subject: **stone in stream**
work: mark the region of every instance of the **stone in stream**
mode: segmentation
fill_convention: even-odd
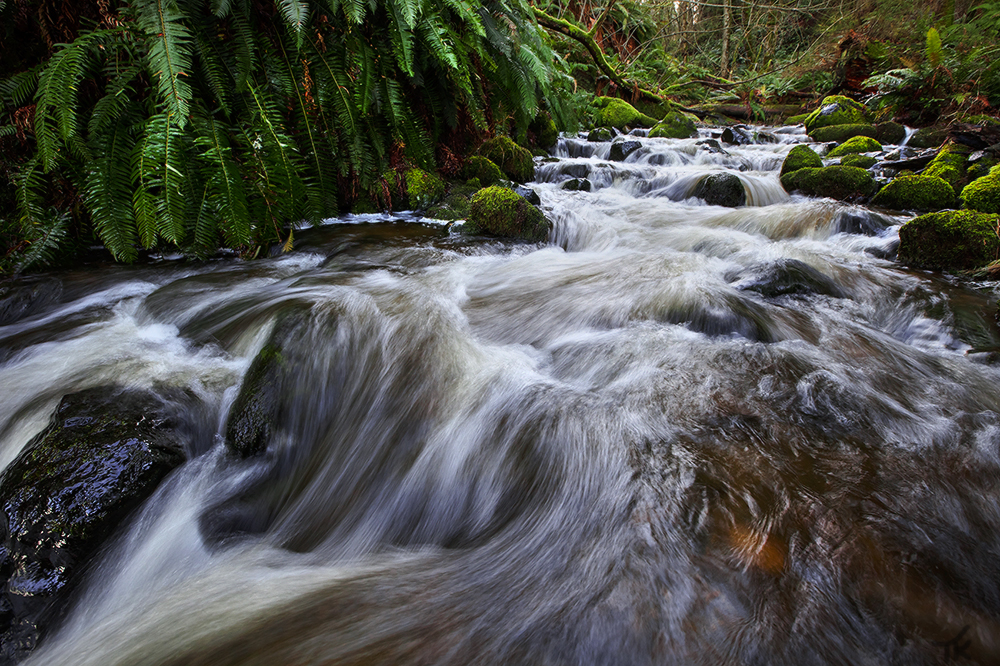
[[[724,143],[734,146],[752,145],[754,142],[753,136],[742,126],[726,127],[722,133],[720,139]]]
[[[878,163],[877,158],[867,155],[855,153],[844,156],[839,163],[843,166],[851,166],[866,169],[870,168]]]
[[[834,233],[845,233],[872,236],[877,236],[884,230],[896,224],[892,219],[874,212],[863,209],[846,209],[839,211],[832,224]]]
[[[811,134],[815,129],[829,126],[851,124],[862,124],[867,122],[868,111],[864,105],[847,97],[834,95],[824,98],[820,108],[809,114],[804,121],[807,133]]]
[[[540,210],[514,191],[501,187],[495,186],[481,190],[472,197],[470,211],[466,226],[467,231],[474,234],[483,234],[507,238],[518,238],[535,241],[541,241],[547,237],[549,224]]]
[[[666,114],[663,119],[651,129],[648,136],[652,138],[684,139],[696,137],[699,133],[693,120],[681,112],[673,111]]]
[[[708,204],[735,208],[746,204],[746,190],[739,177],[731,173],[709,174],[699,182],[691,195],[703,199]]]
[[[488,158],[480,156],[471,156],[467,161],[461,172],[463,178],[468,179],[476,178],[482,187],[487,187],[495,184],[502,179],[504,175],[498,166]]]
[[[934,211],[955,207],[956,199],[953,188],[944,180],[936,176],[904,175],[896,178],[878,192],[871,201],[872,205],[896,210]]]
[[[963,270],[979,268],[1000,258],[1000,240],[996,231],[1000,222],[1000,216],[968,210],[931,213],[917,217],[903,225],[899,230],[900,243],[898,254],[899,261],[911,267],[938,270]]]
[[[559,174],[573,178],[585,178],[590,174],[591,166],[586,163],[564,163],[559,166],[558,171]]]
[[[528,182],[534,179],[534,166],[532,154],[526,149],[516,144],[509,136],[498,136],[485,142],[479,149],[479,154],[488,159],[498,166],[504,174],[512,180],[521,183]]]
[[[819,168],[803,168],[781,176],[781,185],[789,192],[797,190],[807,195],[825,197],[846,201],[852,201],[865,199],[873,194],[877,187],[875,180],[867,170],[856,167],[838,165]]]
[[[627,157],[641,148],[642,144],[638,141],[626,140],[620,140],[612,143],[610,150],[609,159],[612,161],[624,161]]]
[[[1000,213],[1000,165],[992,167],[987,175],[979,178],[968,185],[962,190],[961,199],[964,207],[986,213]]]
[[[890,121],[886,122],[878,123],[875,127],[876,133],[874,138],[883,144],[888,144],[897,145],[906,138],[906,129],[903,125]]]
[[[0,664],[12,663],[25,657],[60,617],[69,596],[87,563],[131,512],[153,493],[165,476],[185,460],[184,442],[172,413],[173,405],[151,391],[105,387],[64,396],[48,426],[30,441],[0,477],[0,510],[4,540],[0,551],[3,592],[0,596]]]
[[[796,145],[790,150],[782,164],[780,172],[780,176],[805,168],[821,168],[823,164],[822,158],[811,147],[804,145]]]
[[[880,143],[874,139],[866,136],[856,136],[846,141],[829,152],[827,156],[831,158],[844,156],[850,154],[864,153],[881,151],[882,147]]]
[[[948,130],[943,128],[923,128],[916,131],[910,139],[908,145],[914,148],[921,149],[938,148],[948,137]]]
[[[859,136],[865,136],[878,139],[878,131],[875,126],[865,123],[858,124],[853,124],[837,125],[819,128],[813,131],[810,136],[816,143],[836,142],[840,143],[852,138]]]
[[[696,142],[696,145],[701,146],[703,149],[712,154],[717,154],[728,155],[728,152],[723,148],[718,140],[714,139],[706,139]]]
[[[513,188],[514,192],[522,197],[534,206],[541,206],[541,201],[539,196],[535,189],[525,186],[520,186],[520,185]]]
[[[844,293],[833,280],[818,270],[799,260],[791,259],[784,259],[774,262],[752,266],[741,273],[735,287],[742,291],[753,291],[770,298],[781,296],[817,294],[840,298],[844,297]]]
[[[579,191],[590,192],[592,189],[592,183],[587,179],[577,179],[579,178],[569,180],[563,183],[561,189],[569,191]]]
[[[598,127],[588,131],[587,140],[590,142],[604,142],[611,141],[614,137],[616,133],[612,128],[604,127]]]

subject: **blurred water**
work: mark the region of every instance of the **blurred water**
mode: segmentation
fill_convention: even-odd
[[[271,260],[107,269],[48,277],[53,297],[0,328],[0,462],[6,465],[40,428],[64,393],[94,386],[184,387],[202,399],[185,464],[175,472],[100,557],[61,630],[40,648],[29,664],[936,664],[960,660],[1000,663],[1000,390],[992,352],[1000,345],[992,291],[902,269],[891,261],[901,221],[830,201],[787,196],[776,178],[784,155],[803,135],[784,131],[780,143],[714,150],[700,141],[635,138],[643,147],[624,162],[608,162],[609,145],[563,138],[533,184],[554,227],[548,244],[525,244],[466,238],[455,228],[411,216],[350,218],[300,233],[295,252]],[[286,356],[293,377],[265,455],[240,461],[221,444],[226,417],[247,367],[279,320],[296,317]],[[737,174],[748,191],[748,207],[710,207],[690,195],[700,178],[720,170]],[[586,177],[591,192],[562,190],[563,181]],[[26,278],[11,289],[38,288],[38,278]]]

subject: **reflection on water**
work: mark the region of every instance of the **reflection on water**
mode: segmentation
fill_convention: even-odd
[[[73,275],[22,284],[49,294],[0,327],[0,456],[6,464],[41,427],[63,393],[108,384],[188,387],[208,405],[188,463],[176,471],[95,564],[62,628],[29,660],[31,664],[894,664],[1000,661],[1000,393],[991,360],[1000,342],[991,292],[904,270],[891,262],[900,220],[782,192],[776,175],[784,155],[803,135],[782,132],[783,143],[716,150],[708,143],[639,138],[643,148],[623,162],[608,162],[609,145],[563,139],[552,162],[539,165],[537,189],[554,228],[548,244],[512,244],[464,237],[455,229],[411,217],[354,219],[299,233],[296,252],[269,260],[95,271],[83,286]],[[271,335],[281,335],[284,366],[266,453],[243,460],[227,452],[222,442],[229,409],[251,360]],[[736,172],[750,195],[745,209],[710,207],[689,194],[705,173]],[[562,190],[562,181],[587,177],[591,192]]]

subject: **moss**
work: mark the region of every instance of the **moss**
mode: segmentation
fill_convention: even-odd
[[[965,187],[961,196],[963,207],[985,213],[1000,213],[1000,164],[990,170],[989,174],[974,181]]]
[[[949,270],[963,270],[981,267],[1000,257],[1000,240],[996,232],[1000,219],[997,215],[965,210],[931,213],[915,218],[901,227],[899,232],[900,242],[898,257],[901,262],[919,268]]]
[[[875,137],[880,143],[896,145],[905,139],[906,135],[906,129],[903,125],[890,121],[875,124],[876,133]]]
[[[923,175],[939,177],[949,183],[953,188],[956,194],[960,194],[966,183],[967,161],[970,150],[965,146],[959,144],[949,143],[944,146],[922,173]]]
[[[809,147],[805,145],[796,145],[788,153],[782,165],[780,174],[783,176],[787,174],[803,168],[819,168],[823,166],[822,158],[813,150]]]
[[[849,166],[867,169],[875,165],[878,161],[875,157],[859,154],[849,154],[841,159],[840,165],[845,166]]]
[[[808,133],[812,133],[815,129],[828,126],[865,123],[867,119],[867,110],[862,104],[844,96],[828,96],[823,101],[819,109],[809,114],[804,122]]]
[[[827,157],[841,157],[845,155],[857,153],[864,153],[877,151],[881,151],[882,147],[880,143],[874,139],[866,136],[857,136],[848,140],[831,151]]]
[[[495,184],[502,179],[504,175],[500,168],[492,161],[486,157],[478,156],[471,156],[467,161],[463,169],[462,175],[467,179],[477,179],[479,186],[490,186]]]
[[[785,123],[789,125],[802,124],[805,120],[810,114],[807,113],[791,116],[785,119]]]
[[[817,128],[809,134],[813,140],[820,143],[831,142],[841,143],[855,137],[862,136],[876,138],[877,132],[875,126],[868,124],[845,124]]]
[[[970,116],[960,119],[964,122],[972,124],[996,127],[1000,127],[1000,119],[990,116],[982,114]]]
[[[968,166],[967,173],[968,182],[971,182],[987,175],[991,169],[999,163],[997,159],[990,156],[984,156],[979,159]]]
[[[598,124],[602,126],[614,127],[621,130],[627,127],[651,127],[657,123],[656,119],[652,118],[641,113],[630,104],[621,99],[608,97],[599,97],[595,100],[595,104],[599,109],[598,116]]]
[[[539,147],[544,149],[548,149],[554,146],[558,140],[558,128],[549,113],[541,111],[535,117],[529,125],[529,129],[534,136],[534,144]]]
[[[911,147],[920,149],[931,148],[935,148],[941,145],[947,138],[948,133],[946,129],[924,128],[915,132],[909,141],[907,145]]]
[[[786,190],[791,191],[797,189],[808,195],[834,198],[840,200],[853,200],[870,196],[876,188],[876,183],[869,172],[861,168],[846,166],[829,166],[820,168],[803,168],[781,177],[781,181]]]
[[[956,199],[953,189],[947,182],[938,177],[918,175],[899,176],[883,188],[872,200],[872,205],[899,210],[935,211],[955,207]]]
[[[667,114],[661,122],[657,123],[649,133],[649,137],[654,138],[666,138],[679,139],[696,137],[698,132],[694,122],[690,118],[679,112],[675,111]]]
[[[531,153],[526,149],[517,145],[511,138],[504,136],[498,136],[483,143],[479,150],[479,154],[496,164],[507,177],[516,182],[528,182],[534,179],[534,165]]]
[[[407,193],[411,206],[417,209],[424,209],[438,202],[444,195],[446,188],[445,182],[438,176],[420,169],[409,169],[405,174]]]
[[[472,233],[479,233],[508,238],[523,238],[536,241],[545,239],[548,232],[548,223],[540,210],[512,190],[497,186],[493,186],[481,190],[472,196],[466,229]]]

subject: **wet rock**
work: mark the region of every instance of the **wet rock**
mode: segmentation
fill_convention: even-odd
[[[627,157],[641,148],[642,144],[637,141],[621,140],[612,143],[610,151],[609,159],[613,161],[624,161]]]
[[[755,144],[776,144],[781,142],[780,138],[771,132],[763,131],[756,131],[753,136]]]
[[[563,182],[562,189],[570,191],[581,191],[590,192],[592,189],[592,183],[586,179],[573,179]]]
[[[412,207],[419,210],[423,210],[443,199],[446,189],[445,181],[436,175],[421,169],[414,168],[405,171],[405,179],[408,199]]]
[[[612,127],[620,130],[630,127],[640,126],[645,127],[651,127],[657,123],[657,120],[638,111],[630,104],[619,98],[605,97],[599,97],[595,100],[595,104],[598,108],[598,122],[601,126]]]
[[[818,294],[840,298],[844,297],[844,293],[832,279],[806,263],[793,259],[783,259],[776,262],[759,265],[747,269],[741,277],[740,281],[735,285],[737,289],[744,291],[753,291],[769,298],[780,296]]]
[[[900,262],[918,268],[941,270],[962,270],[978,268],[1000,258],[1000,240],[995,231],[1000,221],[1000,216],[968,210],[931,213],[917,217],[903,225],[899,230],[900,242],[898,257]]]
[[[605,127],[593,128],[588,134],[587,139],[590,142],[605,142],[610,141],[614,138],[615,133],[611,128]]]
[[[739,177],[731,173],[720,173],[710,175],[702,179],[694,189],[693,196],[703,199],[708,204],[729,207],[738,207],[746,204],[746,190]]]
[[[947,129],[929,128],[924,128],[916,131],[910,139],[908,145],[914,148],[920,149],[937,148],[947,139],[948,133]]]
[[[881,151],[882,147],[880,143],[874,139],[864,136],[857,136],[848,140],[828,153],[827,157],[841,157],[850,154],[874,152]]]
[[[559,167],[558,174],[574,178],[584,178],[588,176],[591,170],[591,165],[584,163],[565,163]]]
[[[696,142],[696,145],[701,146],[703,149],[712,154],[718,154],[727,155],[728,153],[721,145],[719,141],[715,139],[706,139]]]
[[[866,136],[872,138],[877,138],[878,133],[876,127],[870,124],[864,123],[858,124],[849,124],[828,126],[815,129],[809,136],[818,143],[833,142],[841,143],[857,136]]]
[[[915,175],[905,175],[896,178],[878,192],[872,200],[872,205],[891,209],[900,210],[934,211],[955,207],[956,199],[953,188],[945,181],[938,177]]]
[[[833,227],[835,233],[846,233],[873,236],[879,235],[885,229],[893,225],[894,221],[887,217],[871,211],[861,210],[843,210],[834,218]]]
[[[878,160],[874,157],[862,154],[849,154],[842,158],[840,164],[843,166],[851,166],[866,169],[868,169],[877,164]]]
[[[4,626],[0,627],[0,663],[12,663],[26,656],[59,618],[81,570],[127,516],[152,494],[164,477],[185,460],[184,445],[169,403],[149,391],[104,387],[65,396],[47,427],[30,441],[0,477],[0,503],[4,532],[0,566],[3,577]]]
[[[1000,213],[1000,165],[993,167],[988,174],[974,181],[964,188],[961,195],[962,204],[966,208],[987,213]]]
[[[874,138],[883,144],[897,145],[905,139],[906,135],[906,129],[903,125],[890,121],[875,125],[876,134]]]
[[[960,194],[967,182],[967,160],[971,149],[964,145],[953,143],[946,143],[926,168],[921,175],[938,177],[946,181],[955,191],[956,195]]]
[[[722,142],[729,145],[738,146],[749,145],[754,143],[752,135],[744,128],[740,126],[725,128],[722,133],[720,138]]]
[[[791,149],[783,162],[780,173],[781,176],[798,170],[804,168],[821,168],[823,164],[822,158],[813,150],[809,146],[803,145],[797,145]]]
[[[33,316],[58,303],[62,295],[63,291],[61,282],[55,279],[45,278],[36,280],[29,279],[20,281],[15,285],[0,285],[0,326],[5,326],[27,317]]]
[[[669,113],[658,123],[651,129],[648,136],[654,138],[682,139],[696,137],[698,134],[697,128],[693,120],[681,112],[674,111]]]
[[[868,171],[857,167],[843,166],[838,165],[819,168],[804,168],[781,176],[781,182],[786,191],[798,190],[807,195],[825,197],[846,201],[853,201],[867,198],[874,192],[877,186],[874,179]]]
[[[834,95],[826,97],[823,101],[821,107],[807,116],[804,122],[807,131],[810,135],[818,128],[837,125],[856,124],[863,124],[867,122],[867,109],[861,104],[847,97]]]
[[[536,241],[544,240],[548,233],[548,223],[539,209],[511,190],[495,186],[478,191],[472,198],[470,211],[466,226],[468,233],[483,234],[507,238],[520,238]]]
[[[534,167],[533,158],[529,150],[517,145],[511,138],[504,136],[498,136],[483,143],[479,150],[479,154],[496,164],[507,177],[516,182],[528,182],[534,179]]]
[[[934,158],[937,154],[937,150],[927,150],[907,158],[904,152],[898,150],[888,153],[883,161],[876,163],[878,168],[892,169],[896,171],[924,169]]]
[[[518,186],[512,189],[513,191],[535,206],[541,206],[541,201],[537,192],[532,188],[524,186]]]

